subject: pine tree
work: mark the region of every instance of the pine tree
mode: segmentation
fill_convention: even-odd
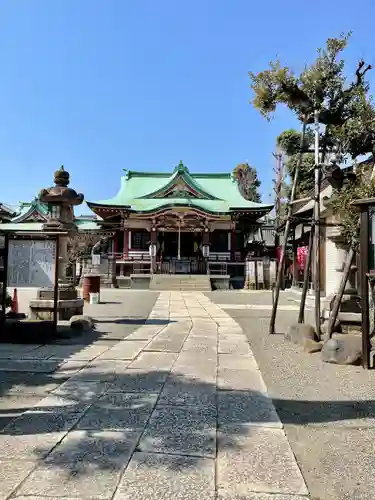
[[[258,203],[262,202],[261,201],[261,196],[258,190],[261,184],[261,182],[258,178],[257,172],[255,168],[250,166],[248,163],[243,163],[236,166],[233,171],[233,176],[237,183],[240,191],[242,195],[246,200]]]

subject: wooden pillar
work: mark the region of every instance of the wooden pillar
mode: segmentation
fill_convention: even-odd
[[[209,246],[210,242],[209,229],[208,227],[205,227],[203,232],[202,239],[202,249],[203,251],[205,246]],[[209,274],[209,267],[208,263],[209,259],[210,258],[203,256],[206,268],[206,273]]]
[[[363,367],[368,369],[370,366],[370,353],[371,349],[370,336],[369,305],[369,286],[368,282],[369,264],[369,209],[368,205],[361,205],[360,234],[360,279],[361,297],[362,319],[362,363]]]
[[[118,233],[116,232],[113,237],[113,254],[117,254],[118,252]]]
[[[124,236],[123,255],[123,259],[126,260],[129,258],[129,232],[127,228],[124,228]]]
[[[231,233],[231,260],[234,261],[236,260],[237,240],[237,236],[236,227],[235,223],[232,224]]]

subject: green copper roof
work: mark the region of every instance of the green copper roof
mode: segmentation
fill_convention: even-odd
[[[39,215],[40,220],[44,220],[47,216],[48,212],[48,205],[41,203],[36,197],[33,201],[29,202],[21,202],[20,205],[19,211],[16,216],[12,220],[12,222],[21,222],[25,221],[30,218],[34,214]]]
[[[129,208],[133,211],[140,212],[151,212],[163,207],[180,205],[181,206],[191,206],[212,213],[226,213],[236,210],[246,210],[267,212],[272,209],[272,205],[266,205],[245,200],[240,193],[237,184],[229,173],[217,174],[191,173],[181,162],[172,174],[147,172],[126,171],[126,175],[121,178],[121,186],[119,192],[114,198],[93,202],[88,202],[88,206],[117,207]],[[172,191],[178,185],[180,186]]]

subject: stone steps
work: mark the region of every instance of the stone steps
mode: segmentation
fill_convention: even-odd
[[[157,291],[200,291],[207,292],[211,291],[211,285],[209,276],[205,275],[153,275],[150,284],[150,289]]]

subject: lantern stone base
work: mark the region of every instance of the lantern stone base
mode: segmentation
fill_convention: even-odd
[[[83,311],[84,303],[83,299],[77,297],[77,291],[74,289],[60,289],[59,291],[57,305],[57,321],[68,321],[73,315],[82,315]],[[54,290],[46,289],[40,289],[37,293],[37,298],[30,301],[29,306],[30,312],[29,319],[52,321],[54,316]]]

